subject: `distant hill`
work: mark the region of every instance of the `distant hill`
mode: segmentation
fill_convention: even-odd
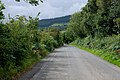
[[[48,19],[39,20],[39,28],[52,27],[56,27],[52,25],[57,24],[67,24],[69,21],[71,16],[69,15],[67,16],[60,17],[56,18]]]

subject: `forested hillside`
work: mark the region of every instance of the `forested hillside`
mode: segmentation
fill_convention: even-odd
[[[120,0],[88,0],[88,2],[86,6],[82,8],[82,11],[76,13],[71,16],[70,22],[67,29],[65,33],[64,39],[66,43],[71,43],[69,42],[75,41],[72,44],[79,46],[82,48],[86,49],[93,52],[94,53],[99,56],[100,56],[105,59],[119,66],[120,66]]]
[[[52,26],[52,25],[57,23],[58,24],[64,24],[68,23],[70,19],[70,15],[61,17],[56,18],[48,19],[39,20],[39,28],[45,27],[49,27]]]

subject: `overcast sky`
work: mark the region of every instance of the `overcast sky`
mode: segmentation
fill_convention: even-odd
[[[85,5],[87,2],[87,0],[45,0],[44,3],[39,3],[41,4],[37,6],[33,6],[27,3],[22,0],[20,1],[22,2],[15,2],[15,0],[2,0],[2,1],[4,4],[6,9],[4,11],[5,16],[7,17],[9,13],[11,17],[14,17],[16,15],[23,15],[27,17],[28,16],[36,17],[34,16],[36,16],[38,12],[42,12],[41,13],[39,17],[40,19],[44,19],[58,17],[72,14],[78,11],[80,11],[83,6],[85,6]]]

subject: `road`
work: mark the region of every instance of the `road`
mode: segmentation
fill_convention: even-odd
[[[50,54],[44,59],[40,62],[33,66],[32,70],[24,74],[19,80],[120,80],[120,68],[103,60],[96,56],[95,56],[92,54],[83,50],[81,50],[75,47],[71,46],[64,45],[66,46],[57,49],[52,53]]]

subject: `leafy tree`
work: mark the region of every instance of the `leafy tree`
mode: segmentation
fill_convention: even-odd
[[[52,36],[54,39],[55,41],[56,39],[57,43],[56,47],[62,46],[63,44],[63,38],[62,34],[59,29],[55,28],[48,28],[48,29],[50,36]]]
[[[5,9],[4,5],[1,1],[1,0],[0,1],[0,20],[4,18],[4,15],[2,10]]]
[[[43,31],[41,35],[42,35],[41,43],[45,45],[46,50],[51,51],[52,51],[56,48],[55,47],[57,44],[56,40],[53,40],[55,39],[51,36],[50,35],[49,33],[44,32]]]
[[[104,0],[88,0],[88,2],[86,6],[84,7],[83,8],[81,12],[78,12],[72,15],[70,22],[69,26],[68,24],[68,29],[71,29],[66,31],[73,31],[75,34],[76,35],[82,38],[82,36],[88,35],[86,36],[89,36],[90,35],[94,37],[95,36],[106,36],[115,34],[119,34],[120,32],[119,26],[120,10],[119,12],[120,8],[119,0],[106,0],[108,1]]]
[[[53,51],[55,48],[63,45],[63,41],[62,36],[60,31],[56,29],[48,29],[42,30],[44,31],[38,29],[38,20],[39,20],[36,16],[36,18],[29,17],[29,19],[27,19],[23,16],[17,16],[13,19],[14,18],[8,18],[10,19],[9,22],[3,24],[1,20],[0,27],[0,80],[10,80],[14,77],[13,76],[27,68],[27,67],[31,65],[37,61],[45,56],[46,56],[49,51]],[[2,10],[4,9],[4,5],[3,5],[0,0],[0,20],[4,19],[4,15]],[[38,5],[38,3],[39,1],[43,2],[41,0],[24,0],[26,1],[33,5]],[[21,0],[17,0],[15,1],[19,1]],[[38,14],[37,17],[39,14],[38,12]]]

